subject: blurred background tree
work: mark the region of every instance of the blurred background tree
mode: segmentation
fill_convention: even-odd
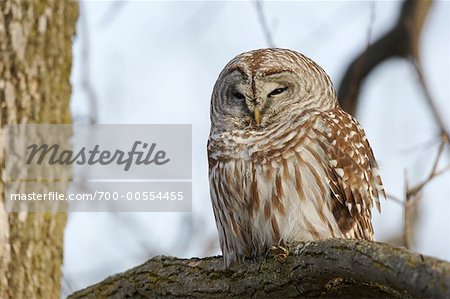
[[[63,234],[67,217],[65,213],[6,212],[4,202],[5,187],[4,176],[4,144],[5,126],[12,124],[66,124],[72,122],[69,107],[71,91],[70,78],[72,62],[72,45],[78,13],[77,2],[52,0],[25,1],[3,0],[0,3],[0,136],[1,143],[0,150],[0,298],[56,298],[60,297],[61,273],[61,266],[63,258]]]

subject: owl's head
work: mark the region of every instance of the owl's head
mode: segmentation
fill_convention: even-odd
[[[336,94],[330,79],[323,69],[310,59],[301,54],[294,51],[283,49],[259,49],[238,55],[227,64],[219,76],[213,90],[211,106],[211,120],[213,128],[221,130],[243,130],[247,129],[258,130],[287,121],[293,117],[308,111],[326,111],[334,108],[337,104]]]

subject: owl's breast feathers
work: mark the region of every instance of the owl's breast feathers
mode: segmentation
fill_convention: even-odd
[[[227,264],[238,257],[261,253],[273,244],[333,237],[373,239],[373,230],[371,222],[371,210],[374,200],[379,209],[379,199],[384,193],[376,162],[364,132],[360,127],[356,120],[338,108],[328,112],[308,112],[298,116],[289,122],[259,131],[241,131],[211,134],[208,144],[208,152],[211,196],[222,249]]]

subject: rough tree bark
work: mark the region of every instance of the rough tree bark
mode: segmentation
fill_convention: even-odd
[[[44,0],[1,0],[0,5],[0,161],[0,298],[59,298],[63,242],[63,232],[67,216],[63,213],[54,214],[48,213],[6,213],[4,205],[4,143],[5,126],[9,124],[40,123],[70,123],[69,104],[71,89],[69,82],[72,58],[72,41],[75,31],[75,26],[78,13],[76,1]]]
[[[450,264],[433,258],[410,252],[403,248],[396,248],[386,244],[357,240],[330,239],[321,241],[302,243],[290,248],[291,253],[287,258],[280,262],[271,257],[255,261],[246,261],[244,265],[237,265],[229,269],[224,269],[222,260],[219,256],[200,259],[180,259],[163,256],[156,257],[137,267],[120,274],[115,275],[95,285],[72,294],[69,298],[134,298],[173,297],[201,297],[212,298],[235,297],[270,297],[274,298],[307,297],[345,297],[349,298],[368,297],[376,298],[439,297],[450,297]]]

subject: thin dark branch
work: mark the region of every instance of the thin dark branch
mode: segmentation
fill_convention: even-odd
[[[414,223],[411,211],[413,203],[410,196],[408,196],[409,185],[406,168],[404,174],[404,199],[405,197],[404,206],[404,222],[403,239],[403,243],[406,248],[411,248],[412,230],[413,232],[412,227]]]
[[[404,209],[404,225],[403,236],[404,246],[411,249],[411,245],[413,236],[413,227],[416,222],[418,215],[418,208],[419,202],[422,197],[422,191],[425,187],[428,184],[435,178],[444,173],[450,169],[450,165],[439,171],[437,170],[444,148],[447,143],[447,139],[445,135],[442,135],[442,140],[439,146],[438,151],[431,170],[430,173],[426,179],[420,183],[416,184],[414,187],[410,187],[407,178],[407,174],[405,169],[404,184],[404,202],[396,198],[395,201],[403,203]]]
[[[442,170],[433,172],[427,179],[420,183],[415,186],[409,190],[408,194],[409,196],[413,196],[420,192],[423,188],[435,178],[436,178],[441,175],[450,170],[450,164],[443,169]]]
[[[121,1],[113,1],[105,14],[101,17],[100,24],[103,28],[107,28],[115,19],[119,13],[123,10],[123,8],[127,3],[127,1],[123,0],[119,0]]]
[[[442,156],[445,146],[448,142],[444,134],[441,142],[439,145],[438,152],[435,159],[434,158],[433,166],[431,169],[430,173],[426,179],[418,184],[411,188],[405,185],[406,191],[405,195],[407,199],[411,196],[419,192],[429,183],[435,178],[441,175],[450,170],[450,165],[449,165],[438,171],[439,162]],[[386,197],[399,204],[404,205],[405,201],[402,200],[398,197],[390,193],[386,193]],[[406,185],[406,171],[405,173],[405,183]]]
[[[367,31],[367,46],[366,50],[369,48],[372,42],[373,30],[374,25],[375,21],[376,15],[375,1],[373,0],[370,3],[370,14],[369,23]]]
[[[414,151],[421,150],[421,151],[434,147],[436,144],[436,137],[432,137],[432,138],[426,141],[422,141],[412,146],[403,148],[404,149],[400,149],[399,154],[406,154],[404,155],[410,154]]]
[[[398,197],[394,195],[387,193],[386,192],[386,197],[391,200],[392,200],[397,203],[401,205],[402,206],[404,205],[404,201],[402,200]]]
[[[78,289],[80,287],[76,287],[76,286],[71,278],[64,274],[67,271],[63,271],[62,281],[61,288],[62,297],[66,297]]]
[[[425,180],[420,183],[417,184],[413,187],[408,189],[407,194],[406,193],[407,198],[411,196],[414,196],[420,192],[421,192],[424,187],[435,178],[444,173],[450,169],[450,165],[439,171],[437,170],[439,162],[443,152],[444,148],[448,141],[446,135],[442,135],[442,140],[437,153],[436,157],[429,175],[428,176]]]
[[[436,172],[441,156],[445,146],[448,141],[447,136],[443,134],[442,134],[441,138],[441,142],[439,146],[437,157],[435,160],[435,161],[431,170],[431,174]]]
[[[412,62],[418,76],[419,82],[423,91],[429,107],[438,126],[440,130],[447,143],[450,141],[450,136],[445,124],[439,108],[436,102],[432,96],[425,79],[423,72],[422,67],[418,59],[413,59]]]
[[[91,82],[90,76],[91,72],[90,50],[91,48],[89,30],[88,26],[86,9],[84,1],[80,1],[79,6],[80,11],[81,49],[81,86],[84,91],[85,92],[89,107],[89,114],[88,119],[90,124],[94,124],[98,122],[98,99],[94,88]]]
[[[263,9],[262,2],[261,0],[256,0],[255,3],[255,7],[260,24],[268,46],[272,48],[276,46],[273,40],[272,34],[270,29]]]

